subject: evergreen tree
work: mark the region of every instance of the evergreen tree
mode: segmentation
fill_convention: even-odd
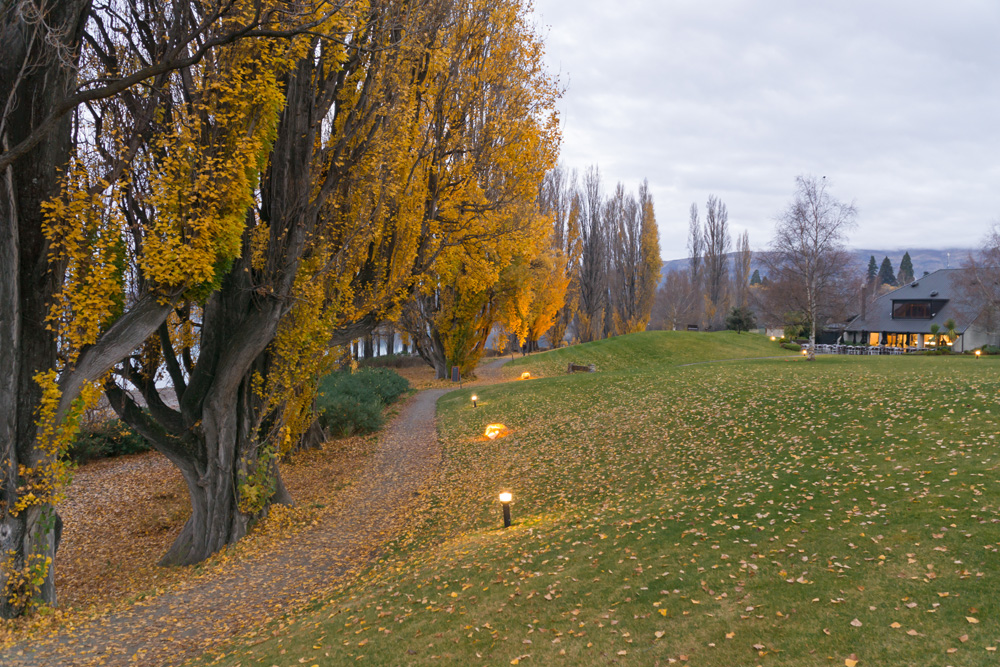
[[[759,269],[755,269],[752,275],[750,282],[751,286],[759,285],[763,282],[759,273]]]
[[[874,257],[875,256],[870,256],[867,271],[867,281],[870,285],[876,278],[878,274],[878,266]]]
[[[898,282],[902,285],[908,284],[914,280],[914,272],[911,259],[908,250],[904,255],[901,261],[898,273]]]
[[[887,255],[882,262],[878,274],[878,279],[881,284],[893,286],[897,286],[897,281],[893,271],[892,265]]]
[[[756,321],[752,311],[748,308],[734,306],[730,311],[726,319],[726,328],[729,330],[735,330],[738,334],[744,331],[748,331],[756,327]]]

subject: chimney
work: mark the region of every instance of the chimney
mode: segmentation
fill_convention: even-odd
[[[860,291],[861,297],[861,319],[864,320],[866,319],[866,314],[867,300],[866,287],[862,286]]]

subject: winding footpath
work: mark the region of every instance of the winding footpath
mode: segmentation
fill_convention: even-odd
[[[175,665],[202,654],[225,641],[256,628],[298,606],[319,598],[376,558],[381,548],[403,529],[408,506],[440,466],[441,450],[435,425],[436,401],[451,389],[427,389],[411,398],[381,436],[372,467],[356,483],[329,499],[335,510],[323,514],[318,524],[303,531],[264,556],[239,563],[214,576],[203,577],[121,611],[74,628],[64,629],[52,637],[0,651],[0,665],[11,667],[110,665]],[[498,379],[502,360],[482,368],[490,379]]]

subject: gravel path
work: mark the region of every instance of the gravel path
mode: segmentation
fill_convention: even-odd
[[[435,426],[436,401],[449,390],[435,389],[420,392],[406,403],[382,436],[371,468],[354,484],[329,500],[338,510],[324,514],[319,523],[261,558],[241,563],[211,578],[202,578],[136,605],[121,613],[103,617],[85,625],[61,630],[57,636],[27,645],[17,645],[0,654],[0,665],[15,667],[62,665],[174,665],[203,653],[235,635],[263,626],[266,622],[310,600],[321,598],[343,579],[374,559],[381,547],[404,527],[407,506],[440,464],[441,452]]]

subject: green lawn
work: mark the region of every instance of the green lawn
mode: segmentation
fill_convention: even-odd
[[[783,349],[762,335],[728,332],[701,333],[697,332],[667,332],[657,331],[618,337],[581,345],[571,346],[523,357],[516,355],[504,368],[505,377],[516,378],[526,371],[541,378],[566,374],[569,363],[594,364],[598,372],[628,369],[640,369],[648,365],[679,365],[714,360],[751,358],[767,356],[793,356],[797,354]]]
[[[1000,583],[1000,489],[996,446],[1000,360],[939,357],[821,357],[812,364],[800,358],[677,366],[698,360],[779,354],[778,347],[756,335],[648,333],[526,358],[512,368],[553,377],[481,388],[479,409],[472,409],[469,390],[450,393],[439,402],[440,427],[446,458],[440,480],[414,517],[413,528],[369,574],[321,607],[298,613],[262,643],[236,644],[217,663],[230,665],[397,664],[655,665],[851,665],[977,665],[995,663],[1000,639],[1000,610],[994,590]],[[515,527],[502,531],[496,493],[502,488],[513,490]],[[605,372],[554,376],[570,353]],[[511,434],[491,442],[480,435],[488,422],[504,422]]]

